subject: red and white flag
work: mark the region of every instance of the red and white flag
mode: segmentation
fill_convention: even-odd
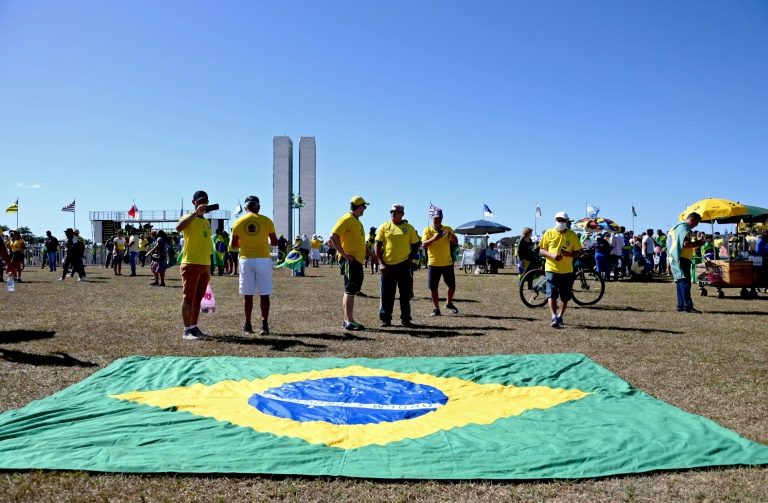
[[[135,204],[133,204],[130,210],[127,212],[129,216],[130,216],[133,218],[137,218],[139,211]]]

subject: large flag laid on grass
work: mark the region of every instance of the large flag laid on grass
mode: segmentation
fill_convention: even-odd
[[[579,354],[434,358],[350,359],[133,357],[121,360],[53,396],[0,415],[0,469],[68,469],[117,472],[260,473],[427,479],[524,479],[596,477],[617,474],[724,465],[768,464],[768,447],[751,442],[705,418],[689,414],[637,390],[606,369]]]

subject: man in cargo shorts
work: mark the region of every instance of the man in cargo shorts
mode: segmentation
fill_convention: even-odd
[[[182,315],[184,326],[183,340],[207,340],[210,336],[199,329],[197,325],[201,302],[205,294],[210,277],[209,269],[212,246],[210,222],[204,216],[209,202],[207,193],[201,190],[194,193],[192,202],[194,206],[194,211],[181,217],[175,229],[183,235],[184,243],[184,254],[180,268],[183,289]]]

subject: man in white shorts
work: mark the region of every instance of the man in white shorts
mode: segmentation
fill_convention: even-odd
[[[270,296],[273,290],[272,263],[269,245],[277,246],[278,242],[273,221],[267,217],[259,215],[260,207],[259,199],[254,196],[250,196],[245,199],[244,205],[247,213],[236,221],[233,226],[230,247],[240,248],[239,265],[240,270],[239,283],[239,290],[243,297],[243,303],[245,318],[243,329],[244,334],[253,334],[251,319],[253,307],[253,297],[257,289],[260,296],[260,305],[262,320],[260,335],[269,335],[268,321],[270,305]]]

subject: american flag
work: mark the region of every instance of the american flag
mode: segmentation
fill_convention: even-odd
[[[436,211],[442,211],[441,208],[434,206],[430,201],[429,212],[429,216],[431,219],[434,215]]]
[[[61,211],[66,212],[75,212],[75,200],[73,200],[73,202],[69,204],[64,206]]]

